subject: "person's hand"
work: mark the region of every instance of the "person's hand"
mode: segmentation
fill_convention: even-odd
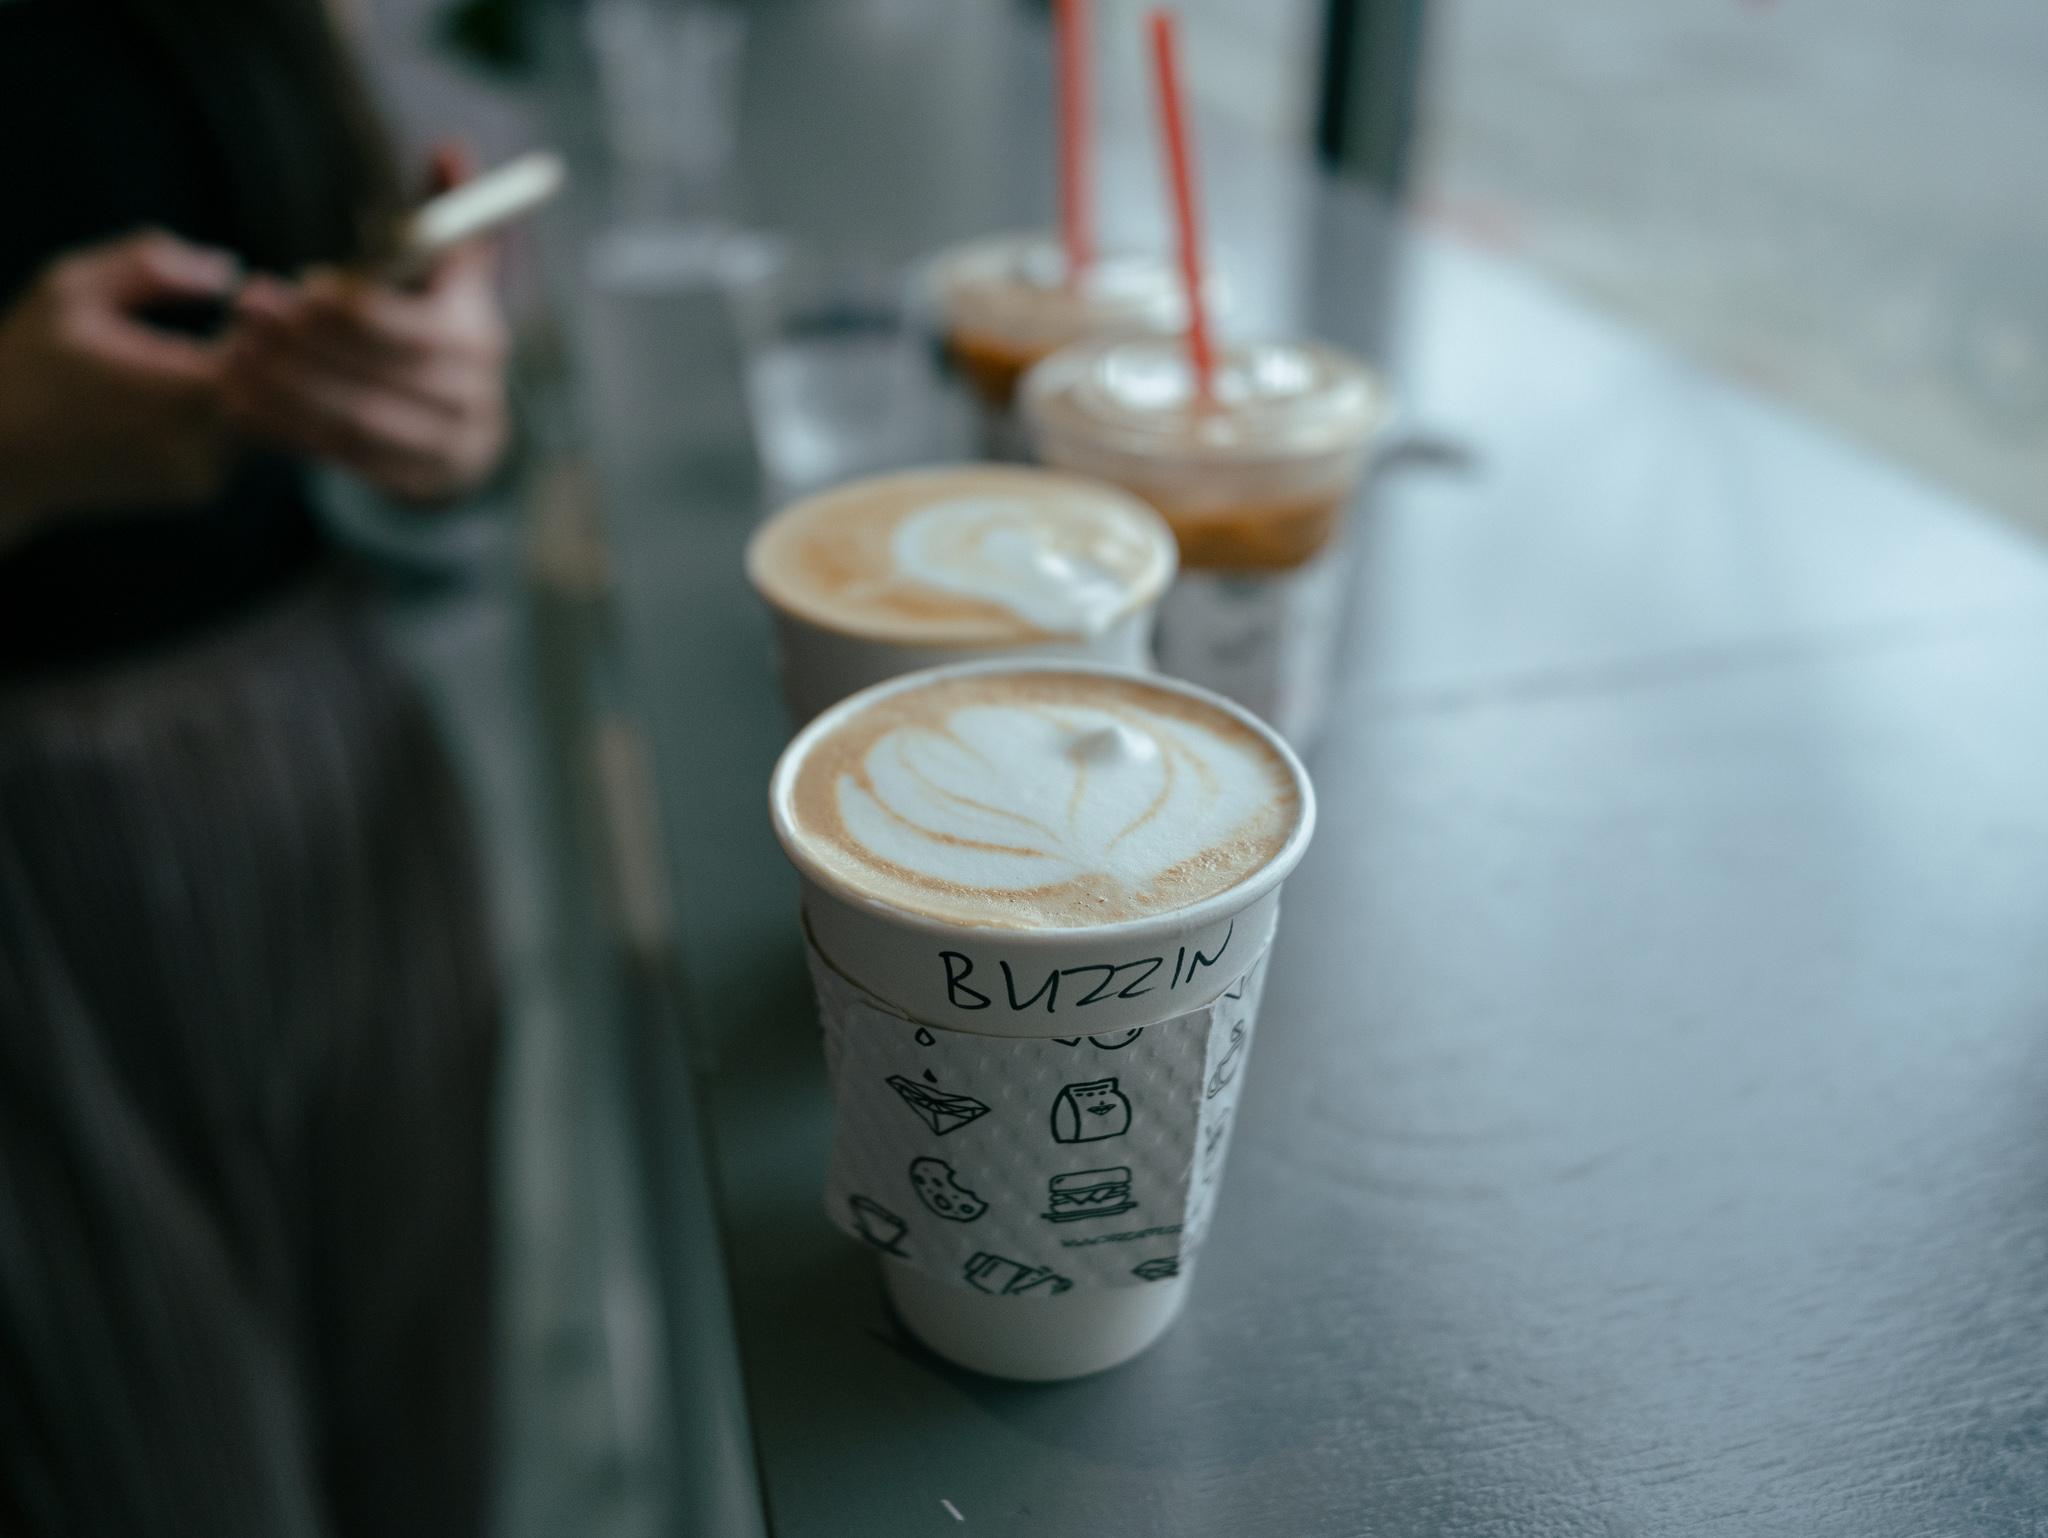
[[[495,293],[495,252],[479,242],[445,256],[417,291],[397,289],[337,271],[314,272],[297,284],[261,277],[250,280],[236,302],[238,324],[226,350],[222,400],[233,425],[250,438],[334,462],[400,500],[430,504],[461,495],[488,477],[503,455],[508,435],[505,384],[508,338]],[[459,155],[445,148],[436,155],[437,180],[447,186],[466,178]]]
[[[217,489],[227,461],[227,443],[218,408],[219,349],[148,325],[137,314],[153,305],[224,297],[236,280],[236,259],[155,231],[68,254],[52,262],[0,321],[0,541],[19,535],[48,514],[136,505],[177,505],[202,501]]]

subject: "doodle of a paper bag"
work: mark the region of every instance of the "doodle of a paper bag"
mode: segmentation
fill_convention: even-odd
[[[1130,1101],[1120,1092],[1116,1078],[1069,1084],[1062,1088],[1053,1105],[1051,1119],[1053,1137],[1057,1142],[1074,1143],[1106,1139],[1123,1135],[1131,1125]]]

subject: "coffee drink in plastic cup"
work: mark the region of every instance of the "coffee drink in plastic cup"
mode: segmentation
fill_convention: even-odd
[[[993,458],[1027,460],[1030,447],[1012,408],[1019,380],[1032,366],[1064,346],[1091,338],[1177,334],[1185,325],[1185,297],[1177,272],[1164,258],[1109,252],[1095,258],[1076,281],[1070,281],[1066,255],[1057,239],[1040,233],[983,238],[941,254],[932,265],[930,292],[948,363],[970,386],[980,405],[984,448]]]
[[[1141,500],[1108,485],[1035,468],[955,465],[854,481],[782,509],[759,528],[747,551],[748,574],[774,614],[780,674],[789,711],[799,724],[857,689],[904,672],[951,662],[1011,656],[1064,657],[1147,669],[1153,613],[1175,570],[1175,540],[1157,513]]]
[[[878,1254],[887,1291],[906,1327],[940,1355],[979,1371],[1021,1379],[1058,1379],[1109,1368],[1149,1346],[1176,1318],[1209,1225],[1256,1019],[1283,881],[1304,853],[1314,824],[1314,792],[1297,758],[1273,731],[1227,700],[1175,681],[1104,667],[983,663],[931,670],[868,689],[819,716],[787,748],[771,780],[774,828],[801,877],[802,909],[833,1083],[836,1122],[826,1204],[832,1221]]]
[[[934,294],[949,358],[988,405],[1007,408],[1024,371],[1059,348],[1087,338],[1177,333],[1185,324],[1185,301],[1176,271],[1163,259],[1107,252],[1090,263],[1078,282],[1069,282],[1067,258],[1057,238],[1042,234],[1016,234],[979,239],[940,255],[933,267]]]
[[[1181,577],[1161,609],[1156,649],[1161,669],[1224,693],[1255,711],[1301,748],[1313,740],[1325,716],[1346,594],[1342,548],[1346,514],[1389,416],[1388,392],[1367,365],[1335,349],[1311,343],[1260,343],[1227,348],[1218,356],[1210,400],[1198,401],[1192,369],[1179,341],[1080,343],[1039,364],[1024,384],[1023,408],[1039,455],[1046,464],[1122,485],[1163,513],[1180,543]]]

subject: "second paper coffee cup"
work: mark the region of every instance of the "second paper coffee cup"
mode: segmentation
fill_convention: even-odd
[[[800,725],[831,704],[875,682],[931,666],[1014,656],[1067,658],[1149,668],[1154,611],[1176,568],[1173,533],[1143,500],[1103,483],[1026,467],[958,464],[856,480],[780,509],[760,527],[746,553],[748,575],[774,617],[778,670],[790,716]]]
[[[874,687],[828,711],[797,736],[776,768],[770,795],[776,831],[802,879],[803,914],[833,1080],[836,1124],[826,1208],[839,1227],[879,1252],[884,1279],[904,1323],[931,1348],[969,1368],[1022,1380],[1072,1377],[1116,1365],[1151,1344],[1176,1318],[1213,1206],[1253,1031],[1283,881],[1305,851],[1314,823],[1314,793],[1298,760],[1274,732],[1228,701],[1185,685],[1107,667],[1000,664],[940,668]]]

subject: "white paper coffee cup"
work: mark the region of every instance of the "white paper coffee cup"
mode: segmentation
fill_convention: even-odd
[[[983,661],[1028,660],[1096,662],[1145,672],[1153,667],[1152,640],[1156,614],[1156,598],[1092,636],[982,645],[936,646],[910,644],[883,638],[858,636],[824,627],[771,603],[777,674],[790,720],[800,726],[833,704],[876,683],[928,668]]]
[[[1328,719],[1352,570],[1348,544],[1340,533],[1338,541],[1296,567],[1276,570],[1183,570],[1159,608],[1153,642],[1156,663],[1162,672],[1195,681],[1236,701],[1276,728],[1299,752],[1311,749]]]
[[[1256,1017],[1282,884],[1305,850],[1314,828],[1313,792],[1299,762],[1275,734],[1237,706],[1183,684],[1159,682],[1231,716],[1267,743],[1298,789],[1299,820],[1273,858],[1236,885],[1177,911],[1085,928],[1025,930],[958,924],[888,906],[853,889],[805,847],[792,810],[795,783],[809,748],[870,702],[935,678],[1005,677],[1028,667],[955,667],[875,687],[829,711],[792,742],[775,774],[770,795],[778,835],[796,867],[832,1073],[836,1123],[826,1207],[835,1224],[880,1251],[885,1284],[906,1326],[935,1351],[964,1366],[1005,1377],[1049,1381],[1113,1367],[1153,1343],[1178,1315],[1213,1203]]]
[[[747,550],[748,575],[772,614],[778,675],[791,721],[800,725],[840,700],[873,684],[914,671],[959,663],[1015,659],[1092,662],[1149,671],[1156,606],[1172,580],[1178,556],[1171,532],[1148,505],[1113,486],[1016,465],[936,466],[848,483],[782,509],[763,524]],[[1127,566],[1116,573],[1122,587],[1093,611],[1063,616],[1056,609],[1062,570],[1055,561],[1035,575],[1042,589],[1028,607],[1008,586],[1021,587],[1031,572],[1031,554],[1011,544],[986,553],[986,564],[968,572],[933,573],[945,587],[893,572],[878,579],[955,606],[950,620],[844,603],[779,569],[794,529],[819,530],[843,508],[867,509],[885,494],[922,517],[941,507],[1029,505],[1032,500],[1088,509]],[[860,554],[882,561],[890,544],[887,535],[862,542]]]

